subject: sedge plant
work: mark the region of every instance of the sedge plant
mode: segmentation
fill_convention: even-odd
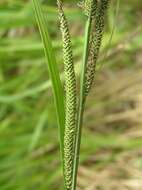
[[[42,11],[42,7],[39,0],[33,0],[33,4],[38,25],[42,40],[44,45],[44,49],[46,58],[53,91],[56,110],[59,128],[60,136],[60,144],[62,160],[62,164],[64,180],[64,190],[76,190],[77,182],[77,176],[79,160],[81,139],[83,121],[83,117],[85,108],[86,99],[91,89],[94,79],[96,68],[98,58],[102,40],[109,0],[86,0],[78,2],[85,16],[86,22],[84,41],[84,45],[83,60],[80,73],[80,84],[79,93],[77,96],[77,88],[73,56],[73,48],[72,48],[70,32],[67,19],[64,12],[63,4],[63,0],[57,0],[57,4],[59,16],[60,26],[62,38],[63,50],[64,74],[65,87],[65,91],[63,91],[63,84],[61,83],[60,76],[56,59],[47,27],[46,18]]]

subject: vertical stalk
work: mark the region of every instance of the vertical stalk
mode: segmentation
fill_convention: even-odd
[[[81,140],[82,127],[83,121],[83,116],[85,104],[86,97],[85,94],[85,74],[88,60],[89,50],[90,36],[92,21],[92,17],[91,12],[88,18],[86,23],[85,38],[84,51],[83,64],[81,70],[80,88],[79,103],[78,113],[77,124],[77,130],[75,142],[75,148],[74,163],[72,185],[72,190],[76,190],[77,176],[78,166],[79,160],[79,156]]]
[[[72,190],[76,190],[77,176],[78,166],[79,160],[79,156],[81,140],[82,129],[83,119],[84,110],[86,98],[87,97],[86,90],[86,80],[89,80],[89,89],[90,89],[92,82],[94,78],[96,63],[98,56],[101,44],[103,33],[104,26],[105,22],[104,22],[106,10],[107,10],[109,0],[101,0],[97,5],[97,1],[95,1],[93,0],[92,3],[87,22],[86,26],[85,39],[84,57],[83,62],[81,73],[80,86],[79,104],[77,126],[77,132],[75,142],[75,149],[74,168],[73,173]],[[92,13],[95,13],[94,10],[95,12],[97,7],[97,13],[96,11],[95,18],[96,19],[95,22],[96,22],[95,26],[96,26],[95,30],[95,34],[92,44],[93,42],[93,46],[92,46],[94,50],[90,50],[90,42],[91,38],[92,18]],[[90,73],[90,75],[89,79],[86,79],[87,66],[89,66],[88,63],[89,56],[90,51],[93,51],[93,58],[94,62],[92,64],[93,72]],[[94,7],[92,6],[96,4],[96,7]]]

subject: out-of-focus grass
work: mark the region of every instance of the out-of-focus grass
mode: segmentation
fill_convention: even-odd
[[[39,37],[33,14],[32,6],[29,1],[15,0],[5,0],[0,2],[0,190],[20,190],[35,189],[40,190],[49,189],[53,190],[62,189],[59,150],[59,144],[57,130],[57,123],[55,120],[55,112],[51,95],[51,84],[49,80],[43,52],[43,47]],[[142,113],[141,107],[142,97],[141,81],[142,81],[142,60],[141,13],[141,4],[140,0],[132,1],[120,2],[119,14],[117,18],[115,32],[111,42],[108,46],[114,16],[115,2],[112,3],[108,17],[108,26],[106,29],[102,51],[100,57],[100,64],[102,64],[97,73],[95,86],[88,100],[86,111],[82,144],[81,159],[81,165],[79,173],[78,189],[94,189],[101,185],[105,190],[114,187],[114,182],[118,190],[127,187],[131,190],[136,188],[134,185],[137,179],[137,189],[139,189],[142,164],[141,156],[142,136],[142,121],[141,117]],[[69,19],[73,38],[74,53],[76,62],[77,73],[79,68],[83,40],[82,36],[84,24],[83,17],[80,10],[75,6],[67,7],[66,12]],[[58,27],[56,6],[49,3],[43,5],[49,23],[48,27],[52,38],[55,51],[57,55],[62,77],[63,79],[62,66],[61,42]],[[110,172],[118,174],[112,181]],[[93,174],[96,179],[96,185],[93,180],[89,176]],[[123,174],[123,179],[119,174]],[[108,184],[113,186],[107,187]]]

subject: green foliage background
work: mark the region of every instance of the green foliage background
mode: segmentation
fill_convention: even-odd
[[[44,56],[43,48],[35,20],[31,1],[17,0],[1,0],[0,3],[0,190],[58,190],[62,189],[62,180],[60,164],[58,132],[55,111],[51,89],[51,84],[48,78],[48,74]],[[89,189],[89,185],[94,185],[94,189],[101,188],[105,190],[110,189],[114,186],[119,190],[129,181],[131,185],[127,185],[128,189],[136,189],[134,181],[137,180],[137,187],[141,187],[142,161],[141,157],[142,135],[142,108],[141,110],[142,94],[141,84],[142,78],[142,29],[141,25],[142,13],[142,6],[140,0],[120,1],[120,7],[116,17],[116,1],[111,2],[99,63],[95,85],[87,102],[83,134],[81,156],[81,165],[79,172],[78,189]],[[66,13],[70,22],[76,65],[77,74],[81,63],[83,39],[84,21],[84,17],[81,11],[76,5],[77,1],[72,2],[66,6]],[[48,22],[47,26],[50,33],[60,69],[62,79],[63,77],[63,68],[61,47],[62,47],[58,21],[56,4],[52,1],[44,1],[43,9],[47,17]],[[114,24],[115,28],[113,36],[109,43]],[[111,176],[115,176],[113,180]]]

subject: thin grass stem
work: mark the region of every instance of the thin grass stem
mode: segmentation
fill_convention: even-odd
[[[83,121],[83,116],[85,104],[85,98],[86,100],[85,91],[85,76],[86,68],[88,60],[89,50],[90,36],[92,21],[92,17],[91,12],[88,18],[86,23],[85,38],[83,62],[81,70],[80,87],[79,103],[78,112],[77,125],[77,129],[75,142],[75,146],[74,163],[73,173],[72,186],[72,190],[76,190],[77,176],[78,169],[79,157],[80,148],[81,140],[82,127]]]

